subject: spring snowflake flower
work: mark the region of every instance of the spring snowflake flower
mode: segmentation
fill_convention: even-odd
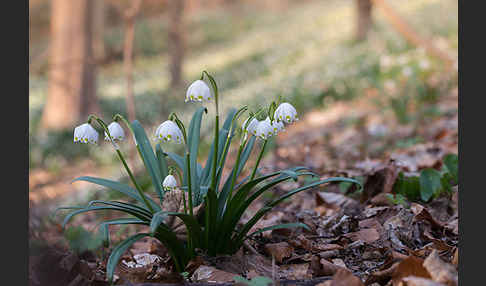
[[[74,142],[86,143],[97,144],[99,135],[97,131],[88,123],[84,123],[74,129]]]
[[[256,132],[255,136],[259,137],[264,140],[268,139],[270,137],[274,134],[272,126],[269,121],[263,120],[264,121],[259,121],[257,126],[256,127]]]
[[[209,101],[212,97],[211,92],[209,87],[204,81],[200,80],[196,80],[190,85],[188,89],[187,89],[185,102],[192,101],[198,101],[200,102],[205,101]]]
[[[108,125],[108,130],[114,141],[120,141],[124,140],[125,136],[124,130],[123,129],[120,124],[116,123],[118,122],[113,122]],[[110,140],[108,135],[105,130],[105,140],[108,141]]]
[[[280,132],[284,130],[284,125],[282,121],[275,120],[272,122],[268,116],[265,120],[265,121],[271,125],[273,132],[274,135],[276,135]]]
[[[178,187],[175,177],[172,175],[168,175],[164,180],[162,185],[163,185],[164,190],[169,191],[173,190]]]
[[[244,131],[253,135],[256,135],[256,128],[259,122],[256,118],[253,118],[248,125]],[[242,126],[244,128],[249,118],[247,119],[246,119]]]
[[[277,120],[278,121],[282,121],[285,123],[289,124],[295,121],[298,121],[297,113],[296,109],[289,103],[285,102],[281,103],[275,111],[274,116]]]
[[[176,123],[170,120],[168,120],[159,125],[159,126],[156,130],[155,135],[156,139],[161,141],[168,142],[172,140],[174,140],[176,143],[181,144],[182,142],[183,136],[182,132]]]

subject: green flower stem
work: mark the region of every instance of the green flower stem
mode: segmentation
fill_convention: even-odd
[[[216,175],[217,163],[219,144],[219,115],[216,115],[215,122],[215,135],[214,144],[215,148],[214,149],[214,153],[212,173],[211,189],[215,191],[216,192],[215,187],[216,189]]]
[[[142,154],[137,142],[136,141],[133,129],[132,128],[128,121],[121,115],[119,114],[117,114],[113,116],[113,120],[115,121],[122,120],[125,124],[132,134],[133,139],[135,142],[136,148],[140,156],[140,158],[143,158]]]
[[[125,168],[131,179],[137,190],[144,201],[144,202],[152,214],[154,211],[150,204],[148,202],[140,187],[136,181],[125,160],[121,152],[117,149],[116,151]]]
[[[190,159],[190,154],[188,150],[186,153],[186,163],[188,178],[187,176],[188,192],[188,197],[189,211],[191,216],[193,216],[193,204],[192,193],[191,178]]]
[[[249,181],[252,181],[256,173],[256,171],[263,155],[266,145],[268,141],[268,139],[265,139],[261,151],[259,155],[256,163],[250,178]]]
[[[228,196],[227,201],[228,201],[231,199],[233,190],[236,180],[238,169],[239,164],[242,151],[247,142],[247,140],[245,139],[242,144],[241,143],[238,151],[237,158],[235,163],[236,169],[235,168],[235,173],[233,173],[232,178],[230,189],[230,192]]]
[[[136,181],[121,152],[118,148],[115,147],[115,149],[126,170],[136,189],[139,193],[148,209],[149,209],[151,213],[154,213],[154,211],[150,204],[148,202],[141,188]],[[88,119],[88,123],[89,122],[93,119],[95,119],[98,123],[105,131],[111,140],[113,140],[108,128],[107,127],[105,123],[101,119],[94,115],[90,115]]]
[[[173,167],[172,170],[174,170],[177,175],[179,179],[179,183],[180,181],[182,186],[183,179],[182,174],[181,176],[180,170],[176,169],[178,168]],[[185,193],[181,188],[183,201],[184,209],[184,213],[187,214],[187,206],[185,197]]]

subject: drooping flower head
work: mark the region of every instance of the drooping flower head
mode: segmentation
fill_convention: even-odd
[[[121,141],[125,139],[125,134],[123,129],[120,124],[119,124],[115,121],[108,125],[108,130],[114,141]],[[105,130],[105,140],[108,141],[111,139],[109,137]]]
[[[179,144],[183,143],[182,142],[183,136],[182,132],[178,126],[174,121],[168,120],[160,124],[156,130],[155,135],[156,139],[165,142],[173,141]]]
[[[97,131],[88,123],[84,123],[74,129],[74,142],[97,144],[99,135]]]
[[[265,140],[272,136],[273,134],[273,130],[272,126],[269,121],[263,120],[264,121],[259,121],[257,126],[256,127],[256,136],[261,138],[261,139]]]
[[[280,122],[276,120],[276,119],[272,122],[268,116],[266,116],[268,117],[264,120],[271,125],[272,129],[274,135],[276,135],[280,132],[284,130],[284,126],[283,122],[280,121]]]
[[[178,187],[175,177],[172,175],[168,175],[164,180],[162,185],[163,185],[164,190],[169,191],[173,190]]]
[[[259,122],[256,118],[253,118],[250,122],[246,127],[245,129],[245,125],[246,125],[249,118],[245,120],[242,126],[244,128],[244,132],[247,133],[254,135],[256,135],[256,128]]]
[[[296,109],[289,103],[285,102],[279,105],[275,111],[274,116],[278,121],[282,121],[286,123],[287,124],[289,124],[295,121],[298,121],[297,113]]]
[[[192,101],[198,101],[200,102],[205,101],[209,101],[212,97],[210,89],[208,85],[202,80],[196,80],[187,89],[185,102]]]

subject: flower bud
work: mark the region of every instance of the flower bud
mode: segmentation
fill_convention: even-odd
[[[288,124],[289,124],[295,121],[298,121],[297,113],[296,109],[289,103],[285,102],[281,104],[280,104],[276,110],[275,111],[274,116],[278,121],[282,121]]]
[[[97,144],[99,135],[97,131],[88,123],[84,123],[74,129],[74,142],[86,143]]]
[[[164,180],[162,185],[163,185],[164,190],[169,191],[173,190],[178,187],[175,177],[172,175],[168,175]]]
[[[196,80],[190,85],[188,89],[187,89],[185,102],[192,101],[197,101],[201,102],[204,101],[208,101],[212,98],[211,92],[209,87],[204,81],[200,80]]]
[[[172,140],[174,140],[176,143],[181,144],[183,135],[182,132],[176,123],[170,120],[168,120],[159,125],[159,126],[156,130],[155,135],[156,139],[164,142],[168,142]]]

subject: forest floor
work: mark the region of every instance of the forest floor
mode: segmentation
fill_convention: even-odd
[[[369,44],[349,44],[350,22],[341,26],[337,16],[350,17],[352,9],[343,1],[313,1],[283,13],[277,12],[268,17],[245,15],[237,26],[241,33],[230,41],[223,36],[234,36],[227,24],[208,21],[222,38],[206,49],[202,48],[188,59],[188,78],[196,78],[209,61],[227,104],[246,103],[255,107],[263,95],[281,94],[296,106],[302,116],[298,122],[289,126],[272,141],[261,163],[264,172],[299,165],[307,166],[323,178],[334,176],[352,177],[362,182],[364,187],[361,192],[345,184],[329,184],[303,192],[277,206],[255,226],[254,230],[279,223],[302,222],[309,226],[310,230],[297,229],[268,231],[253,239],[235,255],[215,258],[200,257],[191,263],[187,275],[192,282],[228,282],[236,275],[250,279],[261,275],[276,280],[302,280],[323,285],[411,285],[424,286],[457,285],[458,247],[458,184],[424,202],[416,185],[424,170],[433,169],[442,172],[449,163],[446,154],[458,154],[458,106],[457,69],[444,71],[440,63],[426,55],[423,50],[409,46],[385,24],[379,13]],[[120,199],[82,182],[70,183],[76,176],[87,175],[126,180],[124,173],[106,146],[72,148],[72,129],[61,137],[43,139],[35,133],[45,94],[46,78],[34,75],[30,81],[31,129],[31,169],[29,179],[29,201],[30,285],[106,285],[106,262],[111,248],[104,248],[94,231],[101,217],[116,218],[113,213],[89,214],[76,217],[64,231],[60,225],[62,213],[52,217],[52,210],[61,205],[78,205],[94,199]],[[132,283],[182,283],[184,278],[174,272],[165,248],[155,240],[147,239],[138,242],[123,256],[116,272],[117,286]],[[457,18],[451,17],[445,25],[439,12],[457,8],[455,1],[431,1],[392,2],[422,33],[435,35],[431,42],[457,57]],[[154,95],[167,92],[167,61],[165,55],[150,58],[138,57],[136,75],[137,112],[143,124],[153,124],[166,115],[160,112],[160,98]],[[113,65],[100,74],[102,109],[108,114],[123,107],[121,66]],[[242,223],[269,199],[304,183],[300,181],[283,184],[253,204],[243,218]],[[110,231],[113,245],[142,228],[136,226],[114,227]],[[136,170],[137,180],[145,181],[141,162],[136,158],[128,161]],[[168,109],[176,106],[181,98],[168,98]],[[232,148],[228,160],[233,161],[237,153]],[[277,48],[274,42],[275,38],[282,39]],[[257,156],[251,156],[249,164],[253,164]],[[294,39],[285,34],[298,34]],[[214,17],[224,22],[228,18]]]
[[[284,279],[316,281],[328,285],[457,285],[458,245],[458,187],[454,186],[452,192],[445,192],[427,202],[407,199],[396,201],[386,195],[395,193],[400,171],[412,176],[427,168],[442,170],[444,154],[457,154],[458,143],[457,89],[453,88],[434,103],[443,115],[432,119],[426,118],[427,124],[399,124],[392,113],[381,112],[379,105],[374,103],[375,94],[371,93],[346,103],[337,103],[325,110],[316,110],[306,114],[296,123],[287,127],[285,132],[276,137],[275,145],[261,163],[265,172],[297,165],[306,165],[323,178],[333,176],[360,178],[364,185],[362,192],[339,184],[316,188],[300,194],[276,207],[255,226],[255,230],[279,223],[303,222],[312,230],[277,230],[269,231],[249,241],[249,245],[234,255],[215,258],[199,257],[187,270],[192,282],[230,282],[236,274],[248,278],[263,276],[278,280]],[[183,282],[182,277],[173,273],[165,248],[153,239],[139,241],[124,255],[117,271],[118,284],[151,282],[170,283]],[[35,257],[44,263],[50,259],[73,260],[68,271],[65,264],[53,268],[86,283],[81,285],[104,285],[104,270],[107,254],[104,250],[90,250],[70,257],[59,225],[53,224],[48,232],[31,233],[33,239],[49,241],[59,249]],[[303,183],[292,182],[280,186],[268,196],[254,203],[243,218],[243,222],[267,200]],[[91,230],[96,224],[96,216],[86,215],[73,222]],[[114,229],[122,238],[131,229]],[[333,276],[334,280],[325,281],[311,279]],[[32,268],[41,267],[32,259]],[[131,262],[139,264],[134,268],[128,266]],[[31,279],[43,279],[38,276]]]

